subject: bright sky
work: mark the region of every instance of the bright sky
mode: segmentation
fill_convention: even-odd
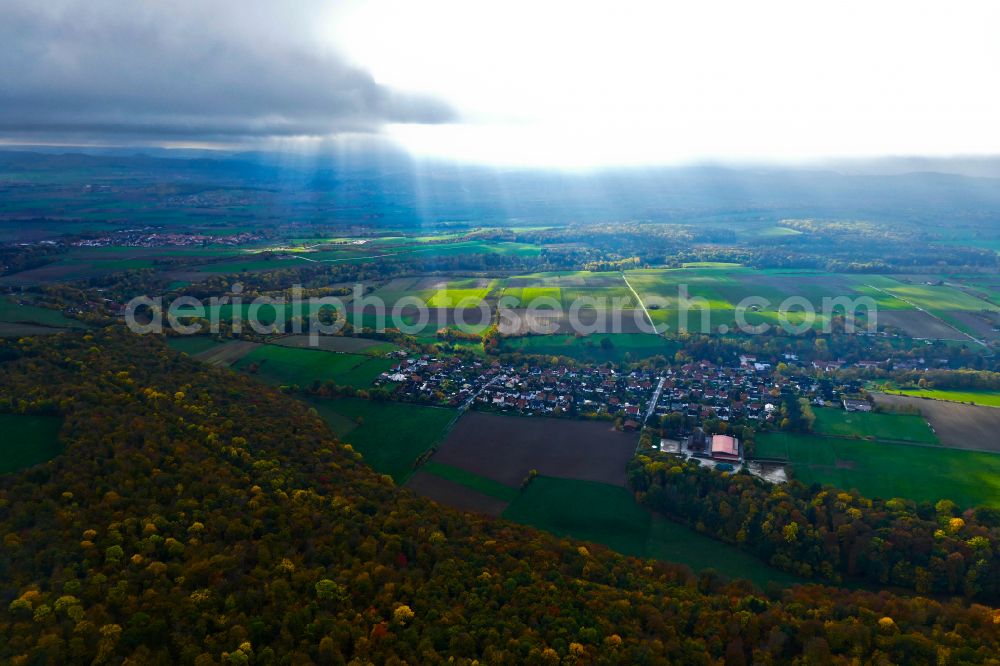
[[[444,125],[393,125],[387,130],[414,153],[497,164],[579,167],[629,164],[654,164],[707,159],[779,159],[897,155],[1000,154],[1000,37],[1000,1],[938,2],[883,0],[821,2],[810,0],[695,0],[680,2],[505,0],[497,3],[472,0],[361,0],[337,8],[328,26],[330,42],[355,63],[372,72],[378,82],[399,89],[437,95],[458,109],[461,121]]]

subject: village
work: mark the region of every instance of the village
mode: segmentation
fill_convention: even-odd
[[[738,365],[722,366],[704,360],[658,370],[619,370],[603,365],[581,367],[502,364],[499,360],[464,361],[459,357],[424,356],[402,359],[376,381],[376,385],[391,389],[395,399],[409,402],[444,405],[528,416],[557,416],[614,421],[621,430],[634,431],[646,425],[668,424],[673,431],[690,436],[709,421],[734,422],[752,425],[773,422],[785,396],[807,397],[813,404],[821,405],[844,400],[833,382],[805,374],[778,374],[767,364],[758,363],[751,357],[740,357]]]

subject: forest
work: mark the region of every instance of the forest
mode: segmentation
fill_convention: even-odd
[[[340,444],[310,407],[237,373],[206,366],[169,349],[156,336],[137,337],[114,325],[99,331],[5,340],[0,355],[0,410],[15,413],[61,415],[65,453],[46,464],[0,478],[0,597],[0,659],[13,664],[81,662],[162,664],[409,663],[718,663],[994,663],[1000,648],[997,611],[964,601],[811,585],[763,590],[704,571],[699,577],[680,566],[639,560],[509,523],[472,517],[420,499],[370,470],[350,447]],[[797,496],[776,499],[772,512],[792,515],[805,542],[814,525],[838,517],[825,501],[812,502]],[[958,538],[973,541],[986,518],[951,516],[948,522],[967,521],[945,537],[949,545]],[[721,494],[753,502],[755,490],[712,490],[709,501]],[[967,596],[974,564],[951,582]],[[791,521],[773,527],[788,534]]]
[[[912,589],[921,594],[955,594],[994,603],[1000,594],[1000,554],[995,549],[1000,540],[1000,511],[991,507],[961,508],[948,499],[932,504],[901,499],[873,500],[852,492],[806,485],[796,481],[778,485],[768,484],[748,475],[731,475],[715,472],[646,446],[630,465],[630,485],[643,505],[726,542],[736,544],[781,569],[806,577],[838,582],[860,580],[870,584]]]

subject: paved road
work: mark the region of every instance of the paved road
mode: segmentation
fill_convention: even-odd
[[[665,377],[661,377],[652,397],[643,424],[647,423],[653,414],[665,383],[666,379]]]

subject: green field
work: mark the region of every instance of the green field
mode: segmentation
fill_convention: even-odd
[[[449,281],[444,287],[427,294],[421,294],[429,307],[436,308],[475,307],[497,286],[498,280],[492,280],[484,286],[480,286],[480,280],[470,279],[468,280]]]
[[[732,331],[737,305],[744,304],[746,322],[752,326],[766,323],[773,326],[780,323],[779,312],[784,306],[788,321],[793,327],[807,326],[810,316],[801,312],[807,302],[814,314],[812,327],[819,328],[829,320],[831,305],[824,300],[845,297],[856,300],[853,306],[857,315],[867,316],[867,306],[857,299],[870,298],[880,310],[913,310],[923,308],[939,319],[954,321],[954,312],[975,312],[996,308],[988,302],[954,286],[922,283],[915,277],[837,273],[792,269],[753,269],[732,264],[689,264],[679,269],[639,269],[626,271],[627,278],[649,310],[658,330],[669,333],[684,328],[690,331],[719,332],[722,325]],[[683,293],[688,300],[689,316],[686,328],[679,319]],[[954,323],[961,330],[968,328],[960,320]],[[708,312],[707,318],[703,321],[700,311]],[[838,306],[834,313],[843,312],[843,306]]]
[[[314,340],[307,334],[291,335],[270,340],[269,344],[287,347],[310,349],[375,356],[382,356],[400,349],[397,345],[385,341],[349,336],[317,336]]]
[[[653,515],[638,505],[627,489],[602,483],[538,476],[503,513],[503,518],[534,526],[559,536],[566,536],[602,544],[624,554],[685,564],[696,571],[711,568],[728,577],[749,579],[761,586],[773,581],[784,585],[802,581],[791,575],[774,569],[746,553],[696,532],[684,526]]]
[[[509,255],[523,257],[538,256],[541,252],[541,246],[517,242],[477,241],[473,240],[451,243],[429,244],[419,244],[404,248],[403,251],[409,254],[418,254],[428,259],[458,255],[473,254],[486,254]]]
[[[246,271],[261,271],[276,270],[288,268],[299,268],[305,263],[297,258],[276,257],[266,258],[260,258],[253,255],[247,255],[247,259],[241,258],[196,266],[195,270],[202,272],[219,273],[238,273]]]
[[[621,309],[631,309],[639,306],[620,273],[606,272],[574,271],[561,271],[559,272],[545,272],[513,276],[505,280],[502,296],[506,307],[516,308],[532,306],[545,307],[554,301],[567,311],[580,299],[591,299],[582,302],[581,307],[601,309],[617,307]],[[542,298],[551,300],[539,302]]]
[[[887,388],[884,392],[953,402],[971,403],[979,405],[994,407],[1000,407],[1000,391],[968,391],[946,390],[908,389],[901,389]]]
[[[786,269],[754,269],[733,264],[714,263],[710,264],[688,264],[682,269],[638,269],[625,272],[629,282],[641,297],[659,330],[676,331],[682,327],[678,317],[686,297],[689,312],[686,330],[699,331],[703,329],[702,310],[709,313],[705,320],[713,333],[722,325],[732,330],[737,306],[742,305],[746,321],[751,326],[780,323],[779,311],[784,309],[788,322],[794,326],[806,325],[810,317],[802,312],[807,302],[814,316],[812,323],[813,328],[821,327],[829,318],[829,307],[824,305],[824,299],[844,296],[854,299],[866,296],[896,301],[900,309],[912,309],[908,304],[864,285],[869,276]],[[865,308],[858,305],[858,314],[865,314]]]
[[[18,303],[8,298],[0,298],[0,322],[29,323],[61,328],[86,328],[85,324],[77,320],[71,319],[65,316],[58,310],[32,305]]]
[[[813,430],[818,433],[827,435],[894,440],[906,440],[920,443],[937,444],[939,440],[924,418],[918,415],[894,414],[871,412],[849,412],[840,409],[826,408],[814,409],[816,419]]]
[[[307,321],[312,313],[324,310],[335,310],[332,305],[314,305],[305,300],[300,307],[294,307],[290,304],[280,303],[260,303],[256,304],[244,302],[237,307],[232,304],[214,305],[204,305],[201,314],[202,318],[207,320],[232,321],[237,315],[245,328],[249,328],[251,313],[261,326],[269,326],[277,320],[284,322],[290,322],[295,317],[300,317]],[[179,318],[192,317],[196,311],[192,308],[178,307],[174,313]],[[345,308],[349,310],[349,306],[345,303]]]
[[[975,311],[992,308],[991,304],[953,287],[941,285],[910,284],[898,283],[884,286],[878,285],[895,296],[916,306],[930,311],[969,310]]]
[[[587,361],[601,363],[609,361],[622,362],[628,358],[635,361],[660,354],[671,358],[679,348],[679,343],[651,334],[635,333],[637,334],[596,334],[584,337],[563,334],[504,338],[503,351],[552,356],[565,356],[580,361]],[[606,349],[601,346],[602,339],[610,339],[612,347]]]
[[[341,441],[349,443],[362,454],[366,462],[379,472],[391,475],[397,484],[402,484],[414,471],[413,464],[425,451],[438,442],[455,413],[452,409],[388,402],[378,402],[352,398],[313,400],[311,403]]]
[[[315,382],[331,380],[337,384],[363,388],[369,387],[380,374],[390,369],[395,362],[389,359],[361,355],[330,352],[320,350],[283,347],[272,345],[264,345],[254,350],[237,362],[233,367],[246,372],[252,364],[257,366],[256,376],[270,384],[308,386]]]
[[[508,502],[515,500],[519,494],[519,490],[487,478],[450,465],[435,462],[431,459],[419,469],[426,472],[454,482],[486,495]]]
[[[934,446],[912,445],[792,433],[760,433],[756,439],[756,456],[764,458],[786,458],[791,461],[794,477],[806,484],[828,484],[845,490],[856,489],[867,497],[898,498],[935,502],[941,499],[949,499],[964,507],[983,505],[1000,506],[1000,454],[961,450]]]
[[[53,416],[24,415],[16,414],[0,414],[0,430],[3,434],[0,447],[0,473],[8,473],[44,462],[53,458],[62,452],[63,447],[58,438],[62,420]]]

